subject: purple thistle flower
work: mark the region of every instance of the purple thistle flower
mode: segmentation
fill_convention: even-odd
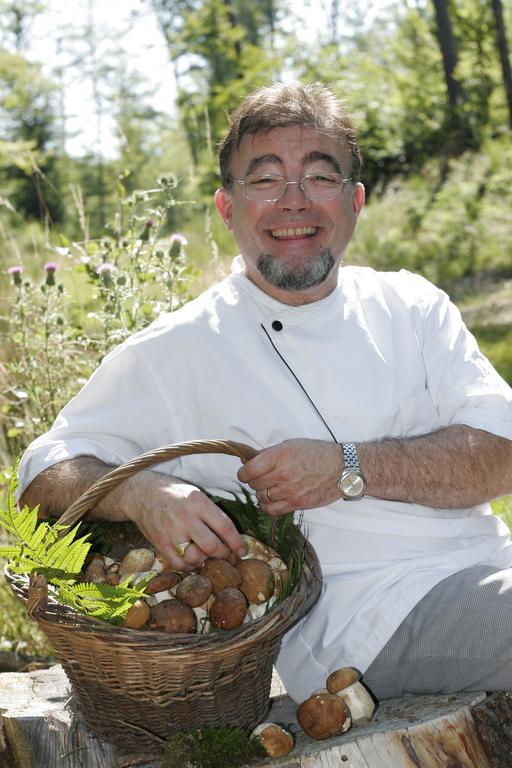
[[[154,219],[148,218],[144,223],[145,228],[148,229],[152,228],[155,224],[153,220]]]
[[[23,271],[23,267],[20,265],[14,265],[7,269],[8,274],[12,275],[14,284],[19,286],[22,282],[21,275]]]
[[[110,273],[116,269],[115,265],[109,262],[104,262],[98,266],[96,270],[97,274],[101,276],[102,275],[107,273],[111,274]]]
[[[55,273],[55,271],[59,268],[59,264],[55,262],[46,262],[44,266],[44,270],[48,273]]]
[[[183,246],[184,246],[188,245],[188,241],[186,237],[182,234],[178,233],[174,233],[176,234],[171,235],[171,245],[176,242]]]

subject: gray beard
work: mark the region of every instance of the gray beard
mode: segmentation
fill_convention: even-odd
[[[318,285],[325,281],[334,265],[334,260],[330,248],[322,251],[303,267],[299,267],[295,264],[280,260],[269,254],[261,254],[258,259],[257,268],[260,273],[267,282],[277,288],[292,292],[298,292]]]

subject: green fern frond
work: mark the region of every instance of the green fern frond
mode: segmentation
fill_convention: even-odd
[[[71,584],[64,582],[58,585],[58,600],[63,603],[81,612],[118,625],[122,624],[125,615],[133,603],[144,595],[145,585],[148,579],[146,579],[133,586],[121,585],[116,586],[105,583],[91,583]]]

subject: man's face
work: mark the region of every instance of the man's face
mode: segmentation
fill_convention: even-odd
[[[263,202],[246,199],[242,185],[234,183],[231,191],[217,190],[216,205],[227,226],[232,230],[245,263],[247,277],[267,293],[285,303],[300,304],[318,300],[329,294],[336,285],[338,267],[354,230],[358,215],[364,204],[364,189],[362,185],[346,184],[340,197],[315,203],[306,197],[298,184],[290,185],[281,199],[275,202]],[[338,172],[344,177],[351,177],[351,160],[349,151],[333,140],[307,127],[292,125],[265,133],[245,136],[230,162],[229,174],[234,178],[243,179],[249,174],[280,174],[288,181],[300,181],[304,175]]]

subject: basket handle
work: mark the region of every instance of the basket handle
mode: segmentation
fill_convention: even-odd
[[[70,526],[77,522],[105,496],[124,481],[139,471],[160,463],[173,459],[192,454],[217,453],[230,455],[239,457],[244,463],[255,456],[259,451],[245,444],[229,440],[205,440],[203,441],[190,441],[168,445],[145,453],[112,470],[97,481],[69,506],[59,519],[59,525]]]

